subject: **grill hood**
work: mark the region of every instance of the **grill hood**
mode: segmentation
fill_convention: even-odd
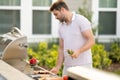
[[[2,60],[15,59],[23,59],[27,58],[27,38],[17,27],[13,27],[11,31],[7,33],[2,35],[1,37],[0,35],[0,56]]]

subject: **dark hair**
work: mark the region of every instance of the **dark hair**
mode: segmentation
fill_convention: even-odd
[[[51,5],[53,6],[50,7],[50,11],[56,10],[60,10],[62,7],[66,9],[66,10],[70,10],[69,9],[67,5],[64,1],[60,0],[58,1],[57,1]]]

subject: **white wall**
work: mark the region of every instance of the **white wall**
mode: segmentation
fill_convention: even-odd
[[[91,10],[91,0],[64,0],[68,5],[71,11],[78,11],[78,9],[84,5],[84,2],[86,2],[87,6],[88,9]]]

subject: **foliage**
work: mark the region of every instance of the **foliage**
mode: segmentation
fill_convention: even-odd
[[[38,49],[33,50],[32,47],[29,47],[28,50],[29,57],[32,56],[36,58],[37,58],[38,62],[38,65],[44,67],[48,69],[52,68],[55,64],[55,63],[57,56],[57,50],[58,46],[54,44],[53,44],[51,48],[48,48],[48,43],[46,42],[41,42],[37,45],[35,45],[39,47],[35,47]]]
[[[57,58],[57,54],[58,50],[57,52],[58,48],[58,44],[54,43],[56,44],[50,42],[50,44],[49,44],[46,42],[39,42],[41,43],[37,43],[39,44],[37,45],[32,44],[31,47],[28,48],[28,54],[30,59],[31,57],[31,56],[36,58],[38,61],[38,65],[48,70],[53,68],[55,65]],[[63,66],[62,66],[58,74],[59,75],[61,76],[62,74],[62,70]],[[49,46],[50,45],[52,46]]]
[[[112,60],[114,62],[120,63],[120,47],[118,43],[114,43],[111,45],[110,52],[110,56],[109,56]]]
[[[78,9],[78,13],[84,16],[91,22],[93,21],[91,21],[92,17],[92,12],[88,10],[87,3],[87,2],[88,1],[84,0],[83,6]]]
[[[92,52],[93,62],[93,66],[96,68],[103,69],[108,67],[109,65],[110,67],[111,62],[112,62],[110,58],[109,60],[109,54],[108,56],[109,53],[105,50],[103,45],[101,44],[95,44],[92,48]]]
[[[92,24],[92,14],[93,14],[91,10],[87,10],[89,9],[87,6],[87,0],[84,0],[83,6],[78,9],[78,14],[80,14],[87,18]],[[92,30],[94,35],[95,35],[98,28],[98,26],[94,26],[94,28],[92,25]]]
[[[42,42],[38,43],[38,45],[35,45],[38,47],[32,46],[34,47],[29,47],[28,50],[29,57],[31,56],[37,58],[38,62],[38,65],[45,68],[45,69],[49,69],[48,70],[54,67],[56,62],[57,56],[58,44],[52,44],[52,46],[48,48],[48,45],[50,45],[46,42]],[[108,67],[111,63],[111,61],[108,56],[108,52],[106,50],[105,52],[104,46],[100,44],[97,44],[93,46],[92,49],[93,64],[94,67],[97,68],[102,69]],[[60,75],[61,77],[62,71],[63,65],[62,68],[60,70],[58,75]]]

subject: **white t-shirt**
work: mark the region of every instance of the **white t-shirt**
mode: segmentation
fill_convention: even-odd
[[[76,58],[72,59],[71,57],[67,52],[66,50],[68,49],[77,50],[75,49],[80,49],[84,44],[86,40],[83,36],[82,33],[83,32],[86,30],[91,29],[91,24],[84,16],[77,14],[73,13],[72,21],[69,25],[65,23],[61,23],[60,25],[59,32],[60,39],[61,37],[64,41],[64,66],[80,66],[80,65],[92,63],[92,60],[91,49],[88,50],[82,53],[80,53],[79,57],[75,59]]]

